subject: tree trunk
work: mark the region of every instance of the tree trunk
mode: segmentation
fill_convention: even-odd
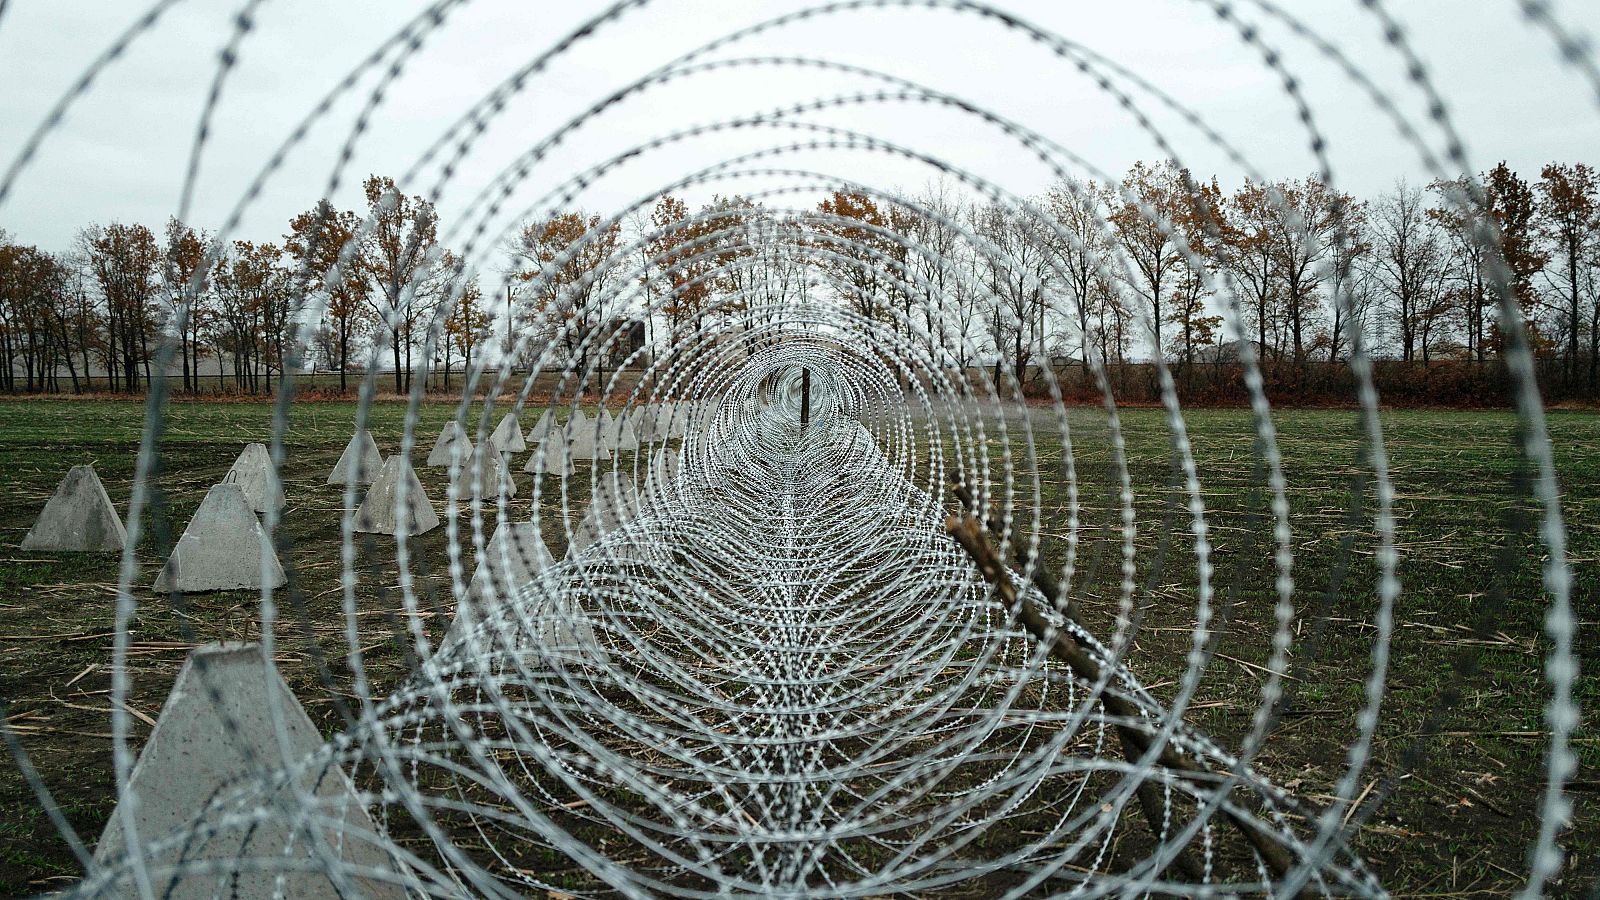
[[[1568,241],[1567,253],[1569,288],[1570,292],[1568,381],[1570,386],[1576,386],[1578,379],[1578,357],[1580,322],[1580,297],[1578,273],[1579,262],[1577,241],[1573,239]]]
[[[80,290],[79,299],[80,304],[78,326],[79,346],[82,357],[83,370],[86,380],[89,376],[90,371],[87,334],[87,321],[86,294]]]
[[[403,393],[400,351],[400,334],[398,322],[391,329],[391,339],[392,357],[394,368],[394,374],[395,390],[397,394]]]
[[[1600,384],[1596,379],[1600,379],[1600,298],[1596,298],[1591,310],[1588,386],[1591,395],[1595,394]]]
[[[10,329],[0,330],[0,350],[3,350],[5,359],[9,361],[13,356],[10,333]],[[0,381],[8,392],[15,393],[14,374],[8,364],[0,375]]]
[[[1013,364],[1016,382],[1016,389],[1020,399],[1026,378],[1026,368],[1023,356],[1023,320],[1019,318],[1014,340],[1014,355]]]
[[[1161,313],[1161,292],[1162,288],[1161,279],[1157,278],[1152,283],[1152,304],[1153,318],[1152,325],[1153,361],[1160,363],[1164,358],[1164,352],[1161,339],[1162,318]],[[1159,397],[1158,365],[1151,365],[1151,385],[1152,397]]]
[[[1291,301],[1291,320],[1294,361],[1297,368],[1303,368],[1304,362],[1301,299],[1297,297]],[[1299,288],[1291,288],[1292,293]]]
[[[74,395],[81,393],[77,369],[71,353],[65,322],[60,322],[61,332],[62,358],[68,369]]]
[[[1267,302],[1268,302],[1267,294],[1263,290],[1258,299],[1258,339],[1256,349],[1257,362],[1262,364],[1267,349],[1266,336]]]
[[[145,379],[146,390],[152,384],[151,369],[151,354],[148,349],[147,332],[141,315],[139,334],[139,345]]]

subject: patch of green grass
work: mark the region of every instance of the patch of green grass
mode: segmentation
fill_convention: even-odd
[[[1536,831],[1544,774],[1546,610],[1537,509],[1521,486],[1513,413],[1409,410],[1383,413],[1383,437],[1392,481],[1399,582],[1381,716],[1371,759],[1358,785],[1409,773],[1355,842],[1397,892],[1473,887],[1501,893],[1513,889]],[[1259,757],[1259,768],[1317,803],[1326,801],[1345,770],[1378,634],[1377,493],[1356,412],[1333,410],[1274,411],[1290,513],[1295,615],[1291,633],[1290,712],[1280,720]],[[1192,410],[1185,413],[1208,531],[1216,654],[1205,671],[1188,718],[1230,746],[1250,731],[1277,622],[1273,522],[1253,417],[1243,410]],[[1132,601],[1143,619],[1128,662],[1160,696],[1169,696],[1186,670],[1199,598],[1193,522],[1163,410],[1120,410],[1136,516],[1137,584]],[[1108,638],[1117,627],[1121,595],[1121,507],[1109,423],[1098,408],[1069,411],[1079,502],[1072,593],[1097,634]],[[1591,717],[1600,693],[1596,562],[1600,557],[1600,416],[1555,411],[1550,416],[1575,583],[1572,601],[1583,624],[1576,647],[1583,673],[1575,693]],[[988,428],[990,460],[997,470],[1007,445],[1019,477],[1014,520],[1041,543],[1045,562],[1060,574],[1067,560],[1069,507],[1062,448],[1053,420],[1036,416],[1032,459],[1012,415],[1009,444]],[[1591,881],[1600,844],[1600,804],[1595,803],[1600,741],[1591,728],[1579,734],[1575,817],[1563,840],[1573,861],[1560,891]]]
[[[1400,585],[1381,723],[1362,784],[1407,770],[1411,772],[1355,840],[1395,892],[1508,891],[1523,870],[1542,788],[1545,610],[1534,509],[1516,486],[1515,416],[1496,412],[1402,411],[1382,417],[1394,484]],[[113,805],[107,688],[117,557],[22,553],[17,545],[68,466],[93,461],[119,511],[127,508],[144,417],[142,403],[110,401],[0,401],[0,694],[24,744],[85,842],[92,843]],[[1342,776],[1376,636],[1375,493],[1354,413],[1286,409],[1275,413],[1290,503],[1295,582],[1290,714],[1282,718],[1257,761],[1261,769],[1317,806]],[[1202,410],[1186,414],[1209,525],[1219,638],[1189,718],[1227,745],[1237,743],[1257,706],[1274,623],[1273,535],[1252,420],[1246,411]],[[190,597],[182,610],[144,590],[177,532],[245,443],[272,438],[273,407],[267,403],[174,403],[166,416],[158,508],[145,514],[132,653],[133,707],[154,717],[189,647],[198,642],[259,634],[257,598],[249,592]],[[333,698],[351,693],[342,607],[338,523],[344,493],[322,483],[350,434],[356,406],[345,402],[296,403],[285,434],[287,506],[280,531],[294,584],[283,596],[281,667],[325,734],[341,727]],[[1195,618],[1195,559],[1186,496],[1173,480],[1171,435],[1160,410],[1121,411],[1136,502],[1140,630],[1129,663],[1159,695],[1169,695],[1182,672]],[[1097,409],[1071,412],[1081,523],[1072,590],[1098,634],[1113,633],[1120,599],[1120,522],[1109,430]],[[1582,631],[1579,700],[1590,713],[1600,707],[1596,560],[1600,558],[1600,416],[1551,413]],[[406,678],[409,634],[392,539],[358,540],[357,628],[377,692]],[[0,766],[0,892],[44,890],[77,866],[12,765]],[[1060,440],[1052,433],[1037,438],[1040,532],[1047,561],[1058,568],[1066,559],[1067,497]],[[451,611],[445,527],[413,540],[411,563],[424,630],[442,637]],[[1563,840],[1575,860],[1600,855],[1600,743],[1588,728],[1580,734],[1575,817]],[[372,406],[369,426],[385,454],[398,448],[407,405],[382,401]],[[540,515],[582,512],[589,484],[583,466],[563,497],[548,478]],[[415,442],[420,459],[456,406],[432,402],[422,406]],[[513,519],[529,518],[534,478],[519,471]],[[418,467],[427,491],[441,511],[446,493],[442,471]],[[1557,890],[1574,891],[1584,876],[1577,867]]]
[[[19,544],[68,467],[93,462],[118,512],[127,515],[145,412],[139,401],[0,401],[0,523],[0,696],[23,744],[85,843],[92,845],[115,803],[110,741],[109,668],[120,557],[115,554],[45,554],[20,551]],[[190,647],[207,641],[252,639],[260,635],[259,599],[253,591],[185,596],[181,608],[147,590],[167,552],[211,485],[221,479],[245,443],[273,439],[273,406],[262,402],[171,403],[165,418],[160,468],[141,521],[131,655],[132,707],[154,719]],[[279,596],[279,666],[323,734],[343,727],[333,698],[353,696],[340,588],[340,521],[344,490],[323,483],[352,432],[357,404],[344,402],[296,403],[283,435],[287,503],[279,528],[280,556],[293,581]],[[368,675],[380,693],[408,676],[409,621],[398,592],[399,574],[393,538],[358,535],[357,627]],[[35,893],[52,885],[43,881],[78,867],[6,753],[0,776],[0,821],[30,821],[28,829],[0,838],[0,893]],[[410,540],[417,616],[434,642],[444,637],[452,607],[445,526]],[[441,428],[458,411],[454,404],[426,403],[414,427],[413,461],[430,498],[443,517],[448,480],[443,470],[421,465]],[[558,522],[564,505],[574,528],[588,498],[588,465],[581,463],[579,476],[564,483],[545,477],[541,516]],[[402,401],[372,404],[367,426],[385,455],[398,451],[408,408]],[[520,493],[506,511],[515,521],[530,518],[535,477],[520,472],[520,457],[514,466]],[[470,510],[460,509],[462,536],[470,544]],[[564,551],[564,535],[546,535],[558,558]],[[142,743],[149,729],[136,718],[132,741]],[[486,529],[492,530],[495,509],[485,508]],[[500,406],[489,423],[491,431],[506,407]],[[467,424],[476,432],[478,406]]]

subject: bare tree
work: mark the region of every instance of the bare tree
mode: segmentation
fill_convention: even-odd
[[[1577,384],[1580,364],[1580,340],[1584,319],[1586,270],[1595,265],[1600,249],[1600,181],[1594,169],[1585,164],[1552,164],[1544,166],[1538,187],[1540,196],[1539,213],[1541,232],[1553,250],[1559,269],[1553,285],[1560,298],[1559,312],[1566,332],[1566,373],[1569,386]],[[1590,352],[1589,381],[1592,390],[1596,385],[1596,357],[1600,355],[1600,343]],[[1600,326],[1600,308],[1593,313],[1596,326]]]
[[[1277,183],[1271,192],[1276,215],[1270,220],[1268,231],[1273,263],[1282,286],[1281,294],[1296,367],[1302,371],[1306,360],[1306,346],[1313,319],[1320,305],[1320,289],[1329,269],[1324,265],[1333,250],[1343,212],[1356,202],[1352,197],[1331,187],[1315,174],[1304,179],[1288,180]]]
[[[1372,250],[1368,208],[1364,203],[1348,203],[1339,211],[1335,227],[1334,240],[1330,243],[1326,268],[1330,298],[1330,314],[1325,343],[1329,362],[1337,362],[1352,343],[1351,334],[1365,338],[1371,325],[1374,311],[1375,282],[1366,262]]]
[[[1274,251],[1274,234],[1278,211],[1274,205],[1271,189],[1267,185],[1248,180],[1229,197],[1224,208],[1223,233],[1225,244],[1220,250],[1219,258],[1232,276],[1240,292],[1253,308],[1256,327],[1256,352],[1264,361],[1269,356],[1268,330],[1282,304],[1280,283],[1277,277],[1277,255]]]
[[[1009,355],[1013,374],[1019,386],[1027,382],[1027,368],[1035,352],[1043,353],[1046,297],[1054,276],[1051,266],[1054,235],[1048,224],[1026,210],[995,203],[976,209],[975,230],[992,244],[991,252],[985,254],[985,280],[995,305],[990,320],[997,351],[996,381],[1001,358]]]
[[[1445,262],[1443,248],[1437,225],[1428,214],[1422,191],[1401,181],[1393,191],[1380,197],[1373,207],[1373,252],[1370,258],[1382,289],[1389,302],[1399,338],[1402,361],[1410,362],[1420,354],[1425,362],[1429,357],[1429,339],[1435,323],[1444,311],[1442,286]]]
[[[771,323],[788,306],[799,302],[806,295],[811,267],[806,257],[797,251],[797,244],[803,241],[804,227],[797,217],[780,215],[758,204],[748,216],[743,231],[749,249],[742,262],[753,274],[745,305],[745,324],[748,329],[755,329]],[[760,349],[765,342],[757,338],[748,344],[752,353]]]
[[[1069,316],[1075,325],[1085,377],[1089,376],[1090,347],[1096,346],[1097,331],[1101,341],[1097,349],[1103,350],[1104,331],[1097,327],[1107,295],[1104,289],[1111,272],[1112,258],[1110,225],[1107,219],[1107,195],[1103,188],[1092,181],[1062,180],[1052,186],[1046,196],[1046,201],[1060,231],[1064,233],[1051,235],[1056,264],[1061,274],[1060,292],[1069,302]]]
[[[960,320],[959,304],[963,301],[965,292],[960,290],[962,257],[969,249],[961,238],[957,224],[968,216],[965,202],[945,181],[930,183],[915,199],[924,212],[911,218],[909,230],[914,247],[906,260],[922,289],[921,304],[926,331],[938,350],[950,351],[951,329]],[[958,341],[964,341],[965,331],[957,335]]]

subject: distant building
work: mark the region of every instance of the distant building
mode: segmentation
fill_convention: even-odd
[[[647,335],[645,323],[641,320],[616,317],[609,322],[604,333],[600,337],[600,343],[603,347],[610,340],[607,363],[613,367],[620,367],[626,364],[636,368],[643,368],[649,364],[648,354],[638,352],[645,348]]]

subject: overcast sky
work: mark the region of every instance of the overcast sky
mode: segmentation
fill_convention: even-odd
[[[24,241],[63,250],[88,222],[139,221],[158,228],[176,210],[190,145],[239,2],[196,0],[175,5],[93,84],[0,207],[0,226]],[[1121,173],[1133,160],[1163,157],[1158,142],[1112,97],[1049,48],[971,13],[896,8],[823,17],[722,48],[713,57],[808,56],[877,69],[953,94],[1037,130],[1083,158],[1078,174]],[[1260,173],[1297,177],[1314,169],[1308,134],[1258,46],[1242,43],[1236,24],[1219,21],[1209,0],[1016,0],[1000,6],[1136,74],[1200,117]],[[1600,161],[1600,114],[1592,87],[1558,63],[1551,39],[1524,22],[1512,0],[1390,0],[1481,171],[1502,158],[1530,177],[1549,159]],[[327,92],[426,4],[415,0],[266,0],[226,90],[203,157],[191,223],[219,228],[278,147]],[[384,95],[332,195],[342,206],[357,207],[359,180],[372,171],[401,176],[479,98],[603,4],[478,0],[456,7]],[[807,5],[783,0],[657,0],[581,42],[511,101],[472,148],[439,199],[446,228],[476,228],[466,214],[473,199],[527,149],[611,90],[732,29]],[[878,85],[812,69],[744,67],[700,75],[651,90],[605,112],[533,169],[476,243],[483,248],[549,191],[588,166],[676,129]],[[34,127],[98,54],[143,11],[144,0],[11,0],[0,23],[0,156],[8,167]],[[1335,181],[1348,190],[1369,196],[1404,178],[1426,182],[1432,175],[1391,123],[1333,63],[1249,2],[1234,3],[1293,72],[1328,143]],[[805,121],[861,130],[972,171],[1018,193],[1039,192],[1053,176],[1001,132],[970,115],[924,104],[876,101],[805,115]],[[277,241],[288,219],[326,193],[340,153],[376,80],[368,76],[310,131],[247,209],[235,236]],[[594,182],[575,202],[595,211],[621,208],[694,171],[747,152],[803,139],[799,132],[760,128],[704,136],[640,156]],[[1286,0],[1288,9],[1357,64],[1423,132],[1435,154],[1445,145],[1426,122],[1427,101],[1405,76],[1405,63],[1383,40],[1380,25],[1356,0]],[[766,162],[887,187],[917,188],[933,176],[932,169],[881,153],[819,150],[787,154]],[[1133,101],[1191,168],[1236,184],[1245,171],[1202,132],[1131,85]],[[686,192],[690,200],[811,183],[791,175],[769,175],[705,185]],[[1555,3],[1556,16],[1583,33],[1600,30],[1600,1]],[[813,204],[813,192],[772,198],[771,203]],[[436,183],[435,168],[406,186],[421,191]]]

